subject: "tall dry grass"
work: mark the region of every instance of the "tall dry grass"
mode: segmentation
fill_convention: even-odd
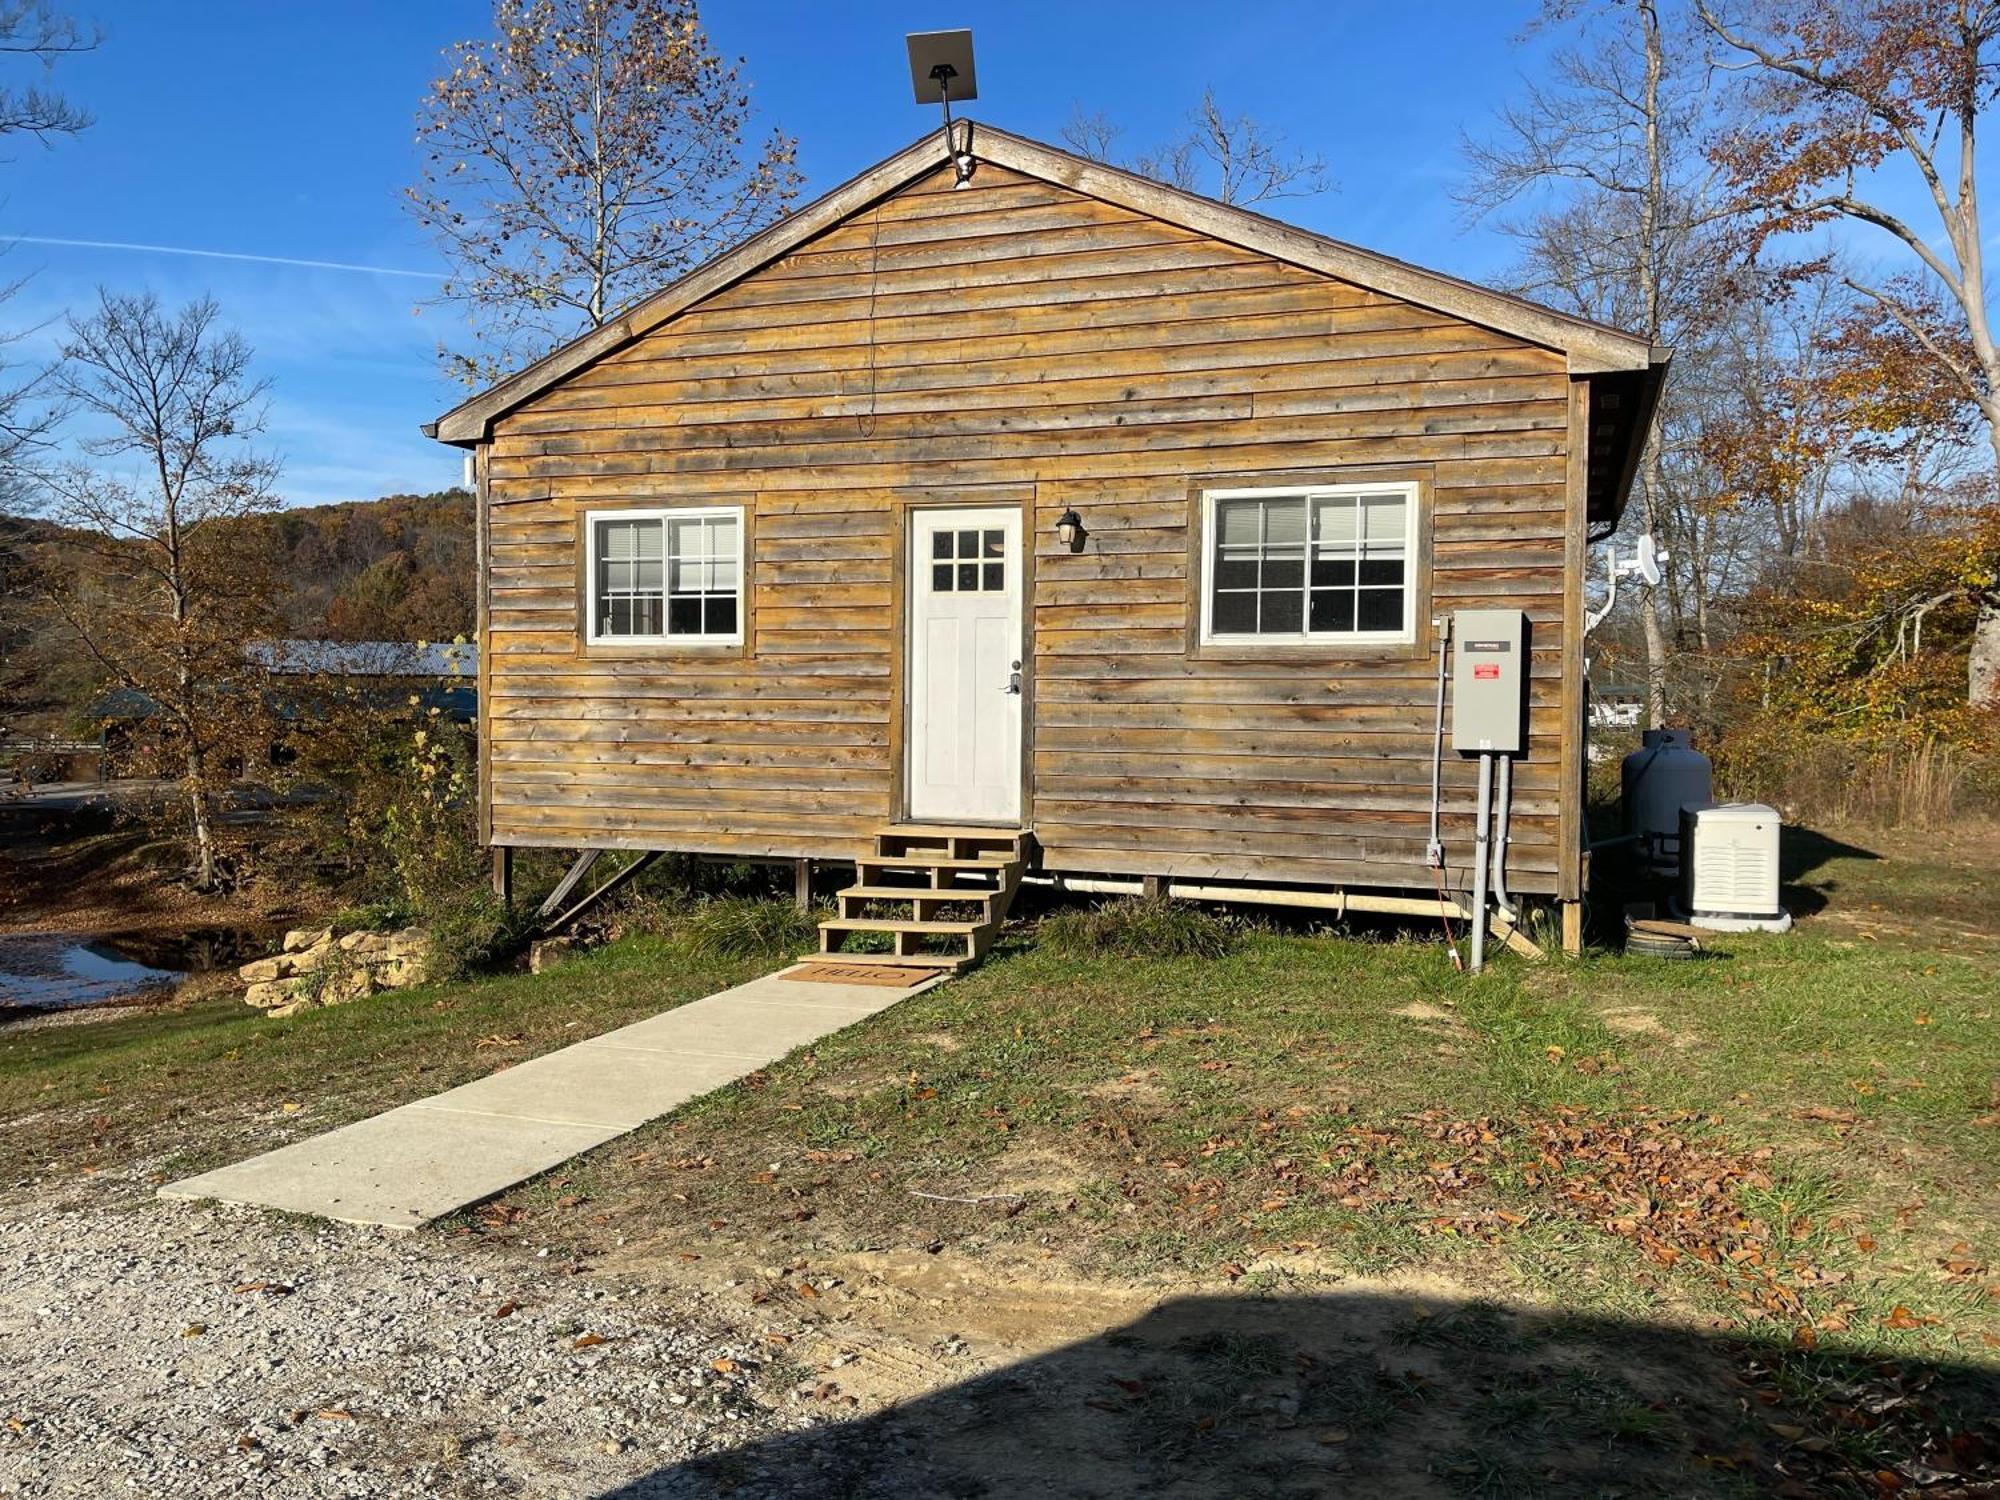
[[[1774,803],[1793,822],[1934,831],[2000,814],[2000,757],[1975,755],[1963,748],[1932,740],[1917,744],[1864,744],[1827,737],[1813,737],[1778,744],[1730,745],[1718,758],[1718,791],[1733,797],[1750,797]]]

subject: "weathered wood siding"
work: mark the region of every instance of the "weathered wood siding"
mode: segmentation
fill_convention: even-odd
[[[896,809],[898,508],[912,499],[1031,498],[1030,817],[1051,868],[1423,887],[1435,656],[1386,653],[1210,657],[1190,647],[1190,485],[1211,477],[1415,468],[1431,487],[1432,609],[1519,605],[1533,620],[1531,749],[1517,769],[1512,882],[1524,891],[1555,889],[1569,385],[1561,355],[989,165],[960,193],[942,173],[882,202],[500,418],[487,451],[489,567],[486,718],[491,836],[499,844],[603,844],[846,858]],[[577,540],[582,508],[620,502],[743,503],[749,510],[750,641],[742,653],[587,654],[580,646]],[[1447,754],[1448,841],[1456,870],[1468,859],[1472,768]],[[1083,515],[1090,541],[1078,554],[1057,547],[1053,522],[1066,505]]]

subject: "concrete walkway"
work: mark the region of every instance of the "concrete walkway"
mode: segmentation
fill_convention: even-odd
[[[223,1201],[310,1214],[344,1222],[408,1231],[532,1177],[941,981],[929,978],[905,990],[798,981],[771,975],[497,1072],[472,1083],[243,1162],[161,1187],[164,1198]]]

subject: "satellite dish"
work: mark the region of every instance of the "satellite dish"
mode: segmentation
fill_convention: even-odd
[[[906,41],[916,102],[923,105],[967,101],[977,97],[971,30],[958,30],[907,34]]]
[[[1662,580],[1661,564],[1667,559],[1667,554],[1659,550],[1651,533],[1644,533],[1637,539],[1634,563],[1637,573],[1647,586],[1657,586]]]

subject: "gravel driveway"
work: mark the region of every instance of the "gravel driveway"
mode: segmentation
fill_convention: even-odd
[[[605,1286],[560,1262],[492,1251],[473,1240],[398,1236],[206,1206],[133,1201],[107,1183],[99,1202],[52,1205],[47,1195],[0,1194],[0,1496],[598,1495],[688,1459],[796,1425],[757,1400],[751,1337],[696,1294]]]

